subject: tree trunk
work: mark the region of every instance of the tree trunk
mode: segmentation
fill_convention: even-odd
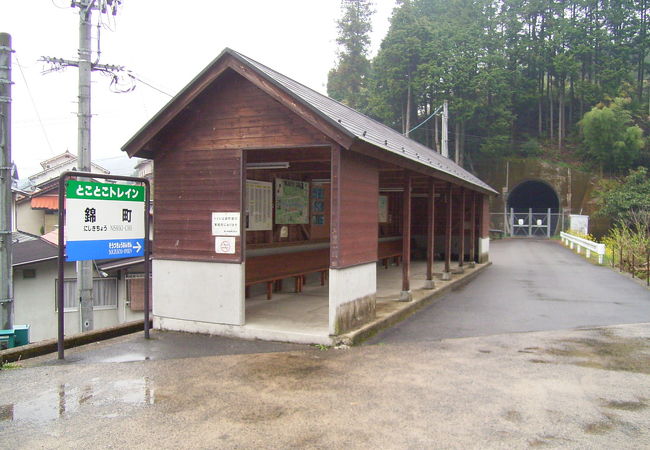
[[[558,139],[558,148],[561,152],[563,144],[564,124],[564,81],[561,77],[558,81],[558,131],[557,135]]]
[[[551,77],[549,74],[548,79],[547,88],[549,104],[549,125],[550,139],[553,140],[554,138],[554,109],[552,91],[552,86]]]
[[[460,126],[460,158],[459,165],[464,168],[465,156],[465,121],[461,121]]]
[[[538,78],[538,90],[539,88],[538,97],[538,137],[541,138],[543,131],[543,105],[542,107],[544,93],[544,89],[543,74]]]
[[[574,80],[573,75],[570,79],[570,98],[569,107],[568,118],[568,122],[567,122],[569,127],[572,127],[574,123],[574,105],[575,97],[574,84]],[[565,135],[566,137],[566,133],[565,131]]]

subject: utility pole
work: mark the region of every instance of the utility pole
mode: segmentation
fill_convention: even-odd
[[[11,58],[12,51],[11,36],[6,33],[0,33],[0,166],[0,299],[1,315],[0,328],[9,330],[13,329],[14,312],[13,291],[12,245],[12,172],[11,139]]]
[[[78,2],[79,12],[79,34],[78,87],[79,91],[78,104],[78,153],[77,158],[78,170],[85,172],[91,172],[91,71],[91,43],[92,13],[94,1],[82,0]],[[89,331],[94,329],[93,299],[93,261],[76,261],[77,279],[77,295],[81,317],[81,332]]]
[[[123,70],[123,67],[100,64],[91,61],[92,55],[91,41],[92,21],[93,10],[99,10],[101,14],[110,10],[114,16],[122,0],[73,0],[71,6],[79,8],[79,38],[78,61],[73,61],[56,58],[43,57],[42,60],[58,66],[77,66],[79,71],[78,84],[78,142],[77,167],[79,171],[91,172],[91,73],[96,70],[108,72]],[[85,332],[94,329],[93,305],[93,260],[77,261],[76,265],[77,275],[77,295],[81,316],[81,330]],[[97,54],[99,59],[99,43]]]
[[[448,146],[448,101],[444,100],[443,106],[442,123],[442,155],[448,158],[449,157]]]

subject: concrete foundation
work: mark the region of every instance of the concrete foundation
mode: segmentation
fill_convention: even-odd
[[[479,238],[478,241],[479,258],[478,259],[479,263],[485,263],[489,261],[489,247],[490,241],[489,237],[485,237],[487,238]]]
[[[153,260],[153,306],[154,328],[193,332],[209,332],[206,327],[210,324],[243,325],[245,320],[244,291],[245,264],[235,264],[166,260]]]
[[[340,269],[330,269],[329,274],[329,331],[331,335],[337,335],[356,327],[375,318],[376,296],[377,285],[376,262]]]
[[[424,287],[424,289],[435,289],[435,284],[434,280],[425,280]]]

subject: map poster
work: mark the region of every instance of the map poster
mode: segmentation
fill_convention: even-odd
[[[309,183],[299,181],[280,179],[275,179],[275,224],[309,224]]]

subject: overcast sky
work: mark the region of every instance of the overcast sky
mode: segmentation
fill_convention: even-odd
[[[123,65],[149,84],[173,96],[226,47],[230,47],[322,93],[326,93],[327,73],[334,64],[336,56],[336,21],[340,14],[340,0],[124,0],[115,20],[102,16],[105,23],[101,31],[101,63]],[[79,10],[71,8],[69,0],[0,0],[0,31],[11,34],[14,47],[12,105],[12,157],[18,166],[20,177],[24,178],[40,170],[39,162],[64,151],[77,152],[77,68],[42,74],[50,65],[38,61],[41,55],[77,59]],[[139,82],[134,92],[118,94],[109,91],[110,79],[95,71],[92,86],[92,160],[101,165],[112,166],[123,157],[121,146],[153,115],[171,98]],[[372,42],[374,54],[387,30],[394,0],[375,0]],[[93,42],[96,46],[96,31],[94,27]]]

